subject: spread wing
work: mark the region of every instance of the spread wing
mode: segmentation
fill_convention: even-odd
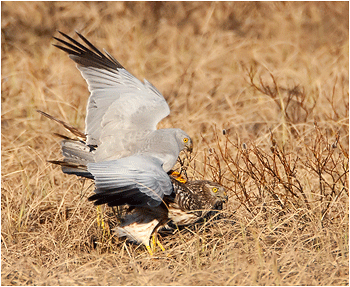
[[[162,202],[164,195],[169,195],[173,192],[173,187],[170,179],[166,172],[162,168],[160,160],[155,158],[137,155],[110,161],[90,163],[87,166],[88,171],[92,174],[95,180],[96,194],[90,197],[89,200],[95,200],[95,204],[98,205],[106,203],[110,206],[115,206],[127,204],[131,206],[157,206]]]
[[[143,83],[132,75],[115,59],[106,51],[104,54],[91,44],[87,39],[77,32],[77,34],[83,41],[85,45],[81,44],[64,33],[60,32],[68,41],[53,37],[58,41],[64,45],[53,45],[68,53],[70,58],[77,63],[77,67],[86,81],[90,92],[90,96],[88,100],[85,132],[87,136],[87,144],[93,146],[98,146],[95,155],[95,161],[109,160],[132,155],[135,151],[135,144],[141,141],[151,132],[155,130],[160,120],[169,115],[170,111],[169,107],[161,93],[150,83],[145,79]]]

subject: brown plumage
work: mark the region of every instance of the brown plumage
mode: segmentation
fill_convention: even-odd
[[[173,186],[173,192],[168,196],[164,196],[163,201],[159,206],[153,207],[145,206],[141,207],[135,206],[129,206],[124,217],[122,219],[121,225],[116,228],[116,233],[118,237],[125,237],[137,243],[143,243],[151,254],[150,243],[150,239],[152,235],[156,235],[158,230],[164,227],[168,222],[180,226],[192,224],[198,221],[207,215],[210,211],[222,209],[223,203],[227,201],[226,189],[217,183],[205,180],[201,180],[181,182],[181,177],[170,176]],[[73,174],[87,178],[93,179],[93,176],[87,171],[86,166],[69,161],[49,161],[52,163],[60,165],[65,173]],[[97,193],[88,198],[96,205],[100,205],[106,203],[110,206],[119,206],[118,202],[122,202],[120,193]],[[74,134],[78,139],[72,139],[68,137],[57,134],[64,139],[78,143],[83,142],[84,134],[77,129],[66,123],[44,112],[38,111],[39,113],[63,126],[70,132]]]
[[[164,202],[159,206],[154,208],[148,207],[133,207],[128,209],[124,217],[120,226],[116,228],[116,232],[119,237],[125,236],[132,241],[139,243],[143,243],[150,252],[150,239],[152,235],[156,235],[158,231],[168,223],[172,223],[179,226],[193,224],[208,214],[209,211],[222,209],[223,203],[227,201],[226,189],[222,186],[214,182],[203,180],[190,181],[182,183],[171,177],[173,185],[173,193],[169,196],[164,197]]]
[[[37,110],[37,112],[50,119],[54,121],[63,126],[66,130],[70,132],[76,136],[78,140],[85,141],[86,139],[86,135],[82,132],[80,131],[76,128],[67,123],[52,116],[40,110]],[[69,138],[59,134],[55,134],[65,139],[69,139]]]
[[[96,185],[95,194],[88,199],[98,205],[106,203],[110,206],[130,206],[121,224],[117,229],[119,236],[125,235],[138,242],[144,243],[150,252],[149,239],[155,232],[169,221],[179,225],[185,225],[193,223],[203,217],[211,210],[220,208],[227,199],[226,191],[221,185],[207,181],[195,181],[182,183],[166,175],[176,162],[179,152],[186,149],[192,151],[192,139],[181,129],[156,129],[158,122],[169,114],[170,109],[161,93],[147,81],[141,82],[124,69],[122,65],[109,54],[101,52],[83,36],[77,33],[83,44],[60,32],[65,40],[54,37],[60,44],[55,46],[69,54],[86,80],[91,93],[88,101],[85,134],[68,124],[42,111],[37,111],[44,116],[58,123],[75,136],[71,138],[58,134],[63,140],[61,144],[64,161],[50,161],[61,166],[63,172],[95,180]]]
[[[198,180],[196,181],[190,181],[183,183],[177,181],[173,181],[175,198],[173,203],[169,203],[169,212],[168,216],[176,225],[185,225],[194,223],[205,216],[209,211],[214,210],[221,209],[223,203],[227,201],[227,196],[225,188],[217,183],[205,180]]]

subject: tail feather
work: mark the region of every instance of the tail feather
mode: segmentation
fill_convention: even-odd
[[[63,139],[69,140],[73,140],[67,136],[57,133],[55,133],[53,134]]]
[[[88,163],[94,162],[94,148],[89,146],[84,142],[74,140],[70,139],[66,139],[62,141],[61,145],[62,149],[62,153],[65,158],[65,161],[73,163],[86,165]]]
[[[86,139],[86,135],[82,132],[80,131],[76,128],[67,123],[52,116],[40,110],[37,110],[37,112],[50,119],[56,122],[61,125],[67,130],[73,134],[80,140],[85,141]]]
[[[88,171],[86,165],[82,165],[68,162],[64,161],[47,161],[49,162],[61,166],[63,172],[67,174],[72,174],[83,177],[91,179],[94,179],[93,175]]]
[[[90,172],[87,171],[87,164],[95,161],[94,156],[95,146],[87,145],[85,141],[86,139],[86,135],[74,127],[65,122],[58,119],[42,111],[38,110],[36,111],[46,117],[58,123],[75,136],[75,138],[71,138],[67,136],[56,133],[54,134],[64,140],[61,143],[62,153],[64,157],[64,161],[48,161],[55,164],[61,165],[63,172],[69,174],[74,174],[85,177],[89,178],[93,178]]]

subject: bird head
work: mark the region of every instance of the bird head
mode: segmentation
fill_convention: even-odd
[[[193,150],[193,144],[192,140],[188,134],[182,130],[179,129],[177,132],[177,139],[179,143],[180,149],[182,150],[186,150],[190,152],[194,151]]]
[[[217,202],[227,202],[228,200],[227,192],[225,188],[219,184],[214,182],[209,182],[205,184],[205,187],[214,198],[216,198]]]

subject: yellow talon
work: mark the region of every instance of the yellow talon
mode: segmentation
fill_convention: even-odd
[[[152,239],[151,246],[153,251],[155,251],[156,239],[156,238],[155,234],[152,235]]]
[[[150,244],[151,245],[145,245],[147,249],[147,250],[151,256],[153,256],[155,251],[156,251],[156,245],[158,245],[164,253],[165,249],[161,243],[160,242],[156,234],[153,234],[152,237]]]
[[[149,252],[150,256],[153,256],[153,253],[150,246],[148,245],[146,245],[147,251]]]
[[[186,179],[182,177],[180,173],[175,171],[174,170],[171,174],[172,177],[176,180],[182,183],[186,183]]]
[[[100,227],[104,230],[105,229],[105,225],[104,220],[102,215],[101,217],[102,213],[101,206],[97,206],[96,208],[97,214],[97,222]]]
[[[165,251],[165,249],[161,243],[158,238],[156,238],[156,242],[159,247],[160,247],[163,252]]]
[[[103,242],[107,241],[110,236],[110,232],[108,224],[104,220],[103,212],[101,206],[97,206],[96,209],[96,215],[97,217],[96,219],[97,223],[97,227],[98,225],[99,229],[102,229],[102,240]]]
[[[157,245],[162,249],[160,250],[165,251],[165,249],[159,240],[157,235],[155,234],[153,234],[152,237],[152,246],[155,250],[155,246]]]

